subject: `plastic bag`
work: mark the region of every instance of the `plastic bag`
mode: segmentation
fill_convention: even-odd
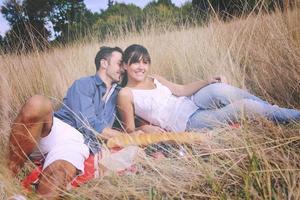
[[[127,169],[131,167],[135,164],[137,163],[139,156],[144,155],[144,151],[140,148],[137,146],[129,146],[124,148],[119,151],[112,153],[108,150],[102,150],[102,157],[99,161],[100,167],[104,167],[109,170],[112,171],[118,172]]]

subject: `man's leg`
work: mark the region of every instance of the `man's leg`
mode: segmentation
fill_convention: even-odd
[[[211,109],[221,108],[225,106],[240,100],[245,99],[249,99],[257,101],[263,103],[268,104],[268,103],[244,90],[224,83],[215,83],[210,85],[209,85],[201,89],[197,92],[191,97],[194,102],[199,108],[204,110]]]
[[[57,199],[62,192],[66,190],[66,188],[67,184],[71,182],[74,178],[76,175],[77,169],[70,163],[64,160],[57,160],[48,166],[43,172],[41,176],[37,191],[44,199]]]
[[[84,138],[82,134],[76,129],[57,118],[55,116],[53,119],[53,123],[50,134],[46,137],[41,139],[39,143],[40,148],[43,152],[47,152],[43,166],[43,170],[40,178],[40,182],[38,186],[37,191],[44,199],[54,199],[58,198],[61,193],[67,189],[67,184],[71,182],[79,172],[84,173],[84,161],[88,158],[89,154],[89,150],[88,146],[84,142]]]
[[[21,110],[14,122],[12,126],[9,141],[8,164],[9,169],[16,175],[17,174],[29,155],[32,153],[41,137],[44,137],[48,135],[51,129],[52,123],[52,117],[53,113],[51,101],[45,97],[40,95],[36,95],[28,99],[28,100],[21,109]]]
[[[53,128],[53,111],[51,101],[43,96],[38,95],[32,97],[25,103],[13,124],[9,141],[9,146],[8,163],[9,167],[13,172],[15,176],[21,167],[22,167],[27,158],[37,146],[40,140],[47,136],[51,136],[50,132]],[[38,192],[44,199],[53,199],[57,198],[61,190],[65,190],[68,182],[69,182],[75,177],[77,169],[71,163],[64,160],[56,160],[44,169],[41,178]],[[62,130],[56,131],[56,136],[66,129],[63,126]],[[81,151],[80,145],[83,145],[83,137],[80,144],[76,147]],[[87,151],[86,152],[88,158],[88,148],[84,146],[83,150]],[[80,155],[81,161],[83,163],[85,158]],[[71,137],[73,136],[74,133],[70,133]],[[46,158],[52,153],[49,152]],[[62,142],[65,142],[64,137]],[[79,133],[80,137],[83,136]]]

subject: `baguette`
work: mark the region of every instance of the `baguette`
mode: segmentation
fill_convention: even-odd
[[[126,134],[121,135],[108,139],[107,143],[107,147],[109,148],[120,147],[124,147],[132,145],[145,146],[161,142],[171,142],[169,141],[175,142],[179,144],[188,143],[186,144],[191,144],[197,142],[203,142],[207,140],[207,136],[203,134],[199,133],[191,132],[187,132],[177,133],[168,132],[164,133],[151,133],[134,135]]]

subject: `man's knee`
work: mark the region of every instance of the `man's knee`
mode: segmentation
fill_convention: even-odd
[[[37,192],[45,198],[48,199],[57,199],[62,190],[66,190],[67,188],[67,184],[71,182],[76,175],[76,168],[70,163],[64,160],[57,160],[48,166],[43,172],[41,176],[39,186],[38,184]]]
[[[65,174],[67,178],[68,177],[73,178],[76,174],[77,169],[76,168],[74,165],[67,161],[63,160],[57,160],[51,164],[44,170],[46,174],[49,171],[54,172],[55,175],[57,171],[58,172],[60,172],[57,174]]]
[[[20,112],[20,116],[24,122],[30,122],[35,121],[41,119],[46,116],[51,114],[53,111],[51,101],[47,98],[41,95],[35,95],[28,99],[24,106],[22,108]]]
[[[43,171],[41,181],[45,183],[46,182],[52,184],[59,184],[56,186],[63,187],[67,185],[67,184],[73,180],[76,175],[77,170],[76,167],[69,162],[64,160],[57,160],[51,164]]]

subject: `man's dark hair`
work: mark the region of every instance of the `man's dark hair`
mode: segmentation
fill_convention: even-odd
[[[99,51],[98,51],[96,55],[95,60],[96,71],[98,71],[100,67],[100,61],[103,59],[109,60],[113,52],[116,52],[114,51],[121,53],[123,56],[123,52],[121,48],[117,47],[110,47],[102,46]]]

